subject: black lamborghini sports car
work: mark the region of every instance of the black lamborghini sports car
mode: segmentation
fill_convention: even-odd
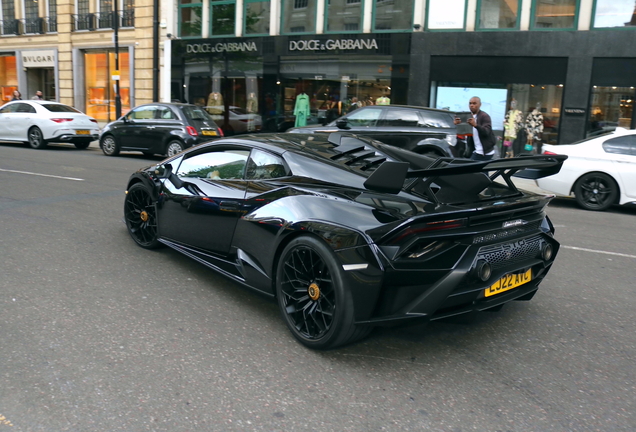
[[[266,134],[221,139],[195,147],[133,174],[128,181],[124,211],[127,228],[134,241],[143,248],[153,248],[166,245],[251,288],[276,298],[282,314],[294,337],[310,348],[329,349],[361,339],[375,326],[418,323],[484,310],[496,310],[512,300],[531,300],[552,265],[559,248],[545,208],[552,197],[517,190],[510,178],[513,174],[533,179],[559,172],[566,155],[535,156],[479,162],[464,159],[432,158],[351,134],[335,133],[326,136],[299,134]]]

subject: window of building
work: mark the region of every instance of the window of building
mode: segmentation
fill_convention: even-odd
[[[359,0],[329,0],[325,6],[325,32],[358,31],[362,26],[363,14],[364,10],[363,3]]]
[[[591,94],[591,101],[589,125],[587,136],[594,135],[614,130],[617,127],[630,128],[634,128],[634,123],[633,108],[636,97],[636,91],[634,86],[630,87],[606,86],[593,86]]]
[[[13,1],[2,1],[2,35],[13,34],[18,34],[18,22],[15,18],[15,5]]]
[[[270,31],[270,20],[271,12],[269,0],[245,0],[244,8],[244,35],[268,35]]]
[[[104,121],[108,122],[116,119],[115,100],[115,82],[111,79],[115,70],[115,55],[113,51],[101,52],[86,52],[85,56],[86,114],[100,121]],[[119,52],[119,58],[120,80],[120,95],[122,110],[123,114],[130,109],[130,79],[129,56],[128,52]]]
[[[508,29],[519,30],[519,13],[521,0],[481,0],[478,4],[477,17],[478,15],[477,28],[481,30]]]
[[[17,90],[18,81],[16,63],[16,57],[13,55],[2,55],[0,58],[0,78],[1,104],[11,100],[13,96],[13,91]]]
[[[134,27],[134,14],[135,0],[124,0],[123,6],[121,14],[121,27]]]
[[[28,34],[35,33],[44,33],[45,31],[43,24],[43,20],[39,17],[39,5],[37,0],[24,0],[25,15],[24,26],[24,32]]]
[[[210,0],[210,36],[226,36],[235,34],[235,26],[236,4],[235,0]]]
[[[426,27],[430,30],[461,30],[465,29],[466,10],[466,4],[467,0],[428,0],[427,9],[427,22]]]
[[[373,22],[374,30],[379,31],[411,31],[413,23],[414,0],[374,0],[373,7]]]
[[[579,0],[534,0],[532,8],[532,18],[531,25],[532,29],[546,29],[569,30],[575,30],[578,22],[578,16]]]
[[[48,0],[47,4],[48,6],[48,27],[47,32],[57,32],[57,0]]]
[[[281,34],[300,33],[315,33],[316,29],[317,0],[282,0]]]
[[[202,37],[202,3],[197,0],[179,0],[179,37]]]
[[[592,28],[623,28],[636,26],[636,5],[633,0],[596,0],[594,8]]]

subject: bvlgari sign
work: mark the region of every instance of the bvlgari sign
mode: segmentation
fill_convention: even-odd
[[[289,41],[289,51],[322,51],[345,50],[365,50],[378,49],[377,41],[374,39],[341,39],[339,40],[329,39],[325,41],[317,40],[309,40]]]
[[[33,51],[21,51],[22,61],[22,66],[26,68],[33,67],[55,67],[55,50],[35,50]]]

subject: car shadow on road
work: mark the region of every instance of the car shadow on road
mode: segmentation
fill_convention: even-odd
[[[586,210],[580,207],[573,198],[569,197],[556,197],[550,202],[549,206],[564,209],[570,209],[574,211],[587,212],[590,214],[596,214],[601,215],[605,213],[621,214],[630,215],[636,215],[636,204],[619,205],[615,205],[608,209],[608,210],[597,212]]]

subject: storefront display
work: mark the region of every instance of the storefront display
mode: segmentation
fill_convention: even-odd
[[[16,55],[0,55],[0,81],[1,99],[2,97],[1,104],[11,100],[14,91],[18,89],[18,80],[16,64]]]

